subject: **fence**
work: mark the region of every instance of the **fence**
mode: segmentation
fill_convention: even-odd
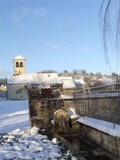
[[[76,110],[80,115],[87,116],[91,117],[108,121],[115,123],[120,124],[120,83],[114,83],[116,84],[102,86],[98,87],[97,87],[81,90],[74,92],[73,98],[74,96],[74,102],[76,109]]]

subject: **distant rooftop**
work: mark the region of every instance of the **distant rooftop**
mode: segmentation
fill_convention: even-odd
[[[13,58],[17,60],[18,59],[26,59],[20,55],[18,55],[15,57]]]
[[[76,87],[74,81],[72,77],[59,77],[60,81],[63,83],[63,87],[64,89],[75,88]]]
[[[86,84],[83,79],[74,79],[75,83],[75,84],[79,85],[82,84],[80,85],[85,85]]]

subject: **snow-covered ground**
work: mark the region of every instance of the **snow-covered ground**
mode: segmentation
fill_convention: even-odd
[[[63,160],[67,159],[72,160],[77,160],[77,158],[71,155],[70,151],[63,152],[63,148],[55,138],[52,141],[45,135],[38,134],[38,128],[34,127],[31,130],[29,127],[29,117],[28,102],[27,100],[21,101],[9,101],[4,99],[0,99],[0,160]],[[115,124],[115,128],[113,128],[113,124],[108,122],[95,119],[87,117],[80,117],[77,122],[80,122],[95,128],[112,135],[115,136],[120,136],[120,125]],[[74,110],[72,108],[69,112],[70,116],[76,115]],[[2,134],[5,133],[7,134]]]
[[[17,129],[13,131],[8,133],[8,134],[1,137],[0,152],[0,160],[59,160],[57,159],[62,160],[68,159],[71,160],[77,160],[74,156],[70,155],[70,151],[64,152],[63,153],[62,145],[61,147],[55,138],[52,141],[48,139],[49,138],[45,135],[38,134],[38,128],[34,127],[32,129],[28,130],[23,130]]]
[[[29,119],[28,106],[28,102],[27,100],[21,101],[10,101],[3,99],[4,100],[0,100],[0,133],[6,133],[15,129],[20,128],[20,129],[22,128],[29,127]]]
[[[39,131],[38,128],[34,127],[31,130],[29,127],[29,118],[28,105],[28,101],[9,101],[1,98],[0,103],[0,160],[59,160],[63,160],[67,159],[72,160],[76,160],[78,159],[71,155],[70,151],[65,151],[63,148],[55,138],[54,137],[52,141],[48,139],[49,138],[45,135],[38,134]],[[2,133],[7,133],[5,134]]]

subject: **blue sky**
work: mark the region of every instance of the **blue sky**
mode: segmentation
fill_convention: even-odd
[[[95,73],[100,72],[103,74],[105,74],[113,72],[117,72],[118,67],[116,63],[116,58],[115,54],[110,54],[110,59],[111,71],[107,64],[106,64],[100,25],[99,12],[100,7],[102,0],[0,0],[0,65],[0,71],[4,71],[8,74],[13,74],[13,58],[19,54],[26,58],[26,72],[39,72],[43,70],[51,69],[60,72],[64,70],[72,71],[74,69],[84,69],[88,72],[92,72]]]

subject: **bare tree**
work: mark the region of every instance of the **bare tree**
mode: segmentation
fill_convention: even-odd
[[[120,62],[120,0],[102,0],[102,3],[100,9],[100,14],[102,33],[104,48],[105,52],[106,68],[107,66],[108,65],[112,73],[112,70],[111,65],[109,60],[110,56],[109,53],[114,53],[115,50],[116,58],[117,56],[116,61],[117,69],[119,69]]]
[[[108,48],[109,44],[110,46],[112,45],[108,43],[111,41],[109,41],[111,38],[112,42],[113,48],[115,47],[117,50],[118,53],[120,50],[120,0],[103,0],[100,8],[101,28],[102,26],[103,36],[104,48],[107,54],[105,55],[109,56],[107,55],[108,53]]]

